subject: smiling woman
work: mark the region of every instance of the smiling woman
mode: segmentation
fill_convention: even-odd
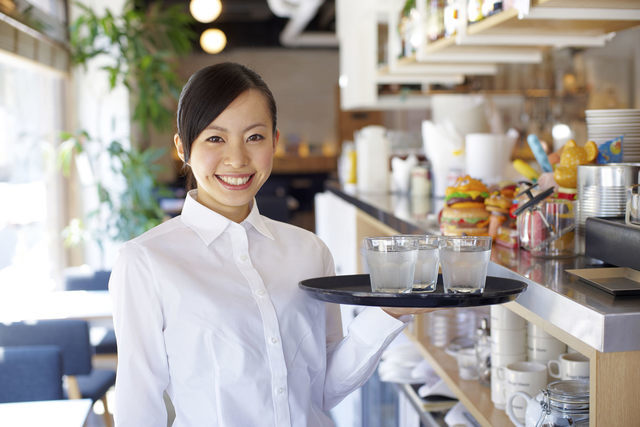
[[[270,219],[260,213],[254,197],[270,175],[278,136],[275,103],[271,92],[259,75],[238,63],[220,63],[195,72],[182,91],[178,108],[178,131],[174,138],[178,155],[192,172],[197,186],[187,194],[181,215],[165,222],[125,244],[111,275],[110,290],[114,300],[114,323],[118,345],[118,381],[115,418],[117,426],[167,426],[166,412],[162,397],[165,390],[174,405],[176,417],[172,425],[287,426],[333,426],[326,412],[366,381],[374,370],[383,350],[404,328],[406,320],[399,320],[400,314],[374,307],[364,310],[350,325],[348,334],[343,336],[338,306],[317,301],[299,290],[298,283],[305,278],[335,275],[334,262],[328,249],[317,236],[304,229]]]

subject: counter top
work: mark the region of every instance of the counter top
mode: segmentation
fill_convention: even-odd
[[[640,296],[615,297],[583,282],[564,270],[601,266],[601,262],[584,256],[562,259],[547,259],[532,257],[527,251],[520,249],[509,249],[494,245],[488,275],[511,278],[526,282],[529,288],[516,299],[516,304],[600,352],[615,352],[640,350]],[[430,233],[439,233],[436,214],[444,204],[443,199],[415,199],[410,196],[390,194],[360,194],[355,190],[329,181],[326,189],[383,223],[403,234]]]

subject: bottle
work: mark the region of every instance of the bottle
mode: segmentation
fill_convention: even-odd
[[[411,169],[411,182],[410,187],[412,196],[425,198],[429,196],[431,192],[431,184],[429,176],[429,171],[427,165],[423,164],[418,164]]]
[[[480,383],[486,386],[490,386],[491,363],[490,358],[491,351],[490,334],[487,317],[483,317],[480,321],[480,326],[476,329],[475,340],[475,347],[478,375],[478,379]]]
[[[455,35],[457,31],[458,25],[459,12],[458,7],[456,0],[447,0],[444,11],[444,18],[445,36],[448,37]]]
[[[444,9],[445,7],[444,0],[429,0],[429,3],[427,17],[427,36],[430,41],[435,41],[443,37],[445,33],[444,18]]]
[[[467,7],[467,18],[469,23],[477,22],[483,19],[482,9],[483,1],[481,0],[469,0]]]

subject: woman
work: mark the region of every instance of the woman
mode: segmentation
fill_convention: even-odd
[[[168,420],[162,393],[167,392],[177,413],[173,426],[323,426],[333,424],[325,412],[368,379],[386,345],[404,328],[405,323],[397,318],[406,313],[402,310],[367,308],[354,320],[343,338],[338,306],[311,299],[297,288],[299,280],[335,274],[332,256],[319,238],[307,231],[260,216],[254,197],[270,174],[279,133],[276,126],[276,104],[268,87],[255,72],[232,62],[206,67],[193,75],[183,89],[178,106],[178,131],[174,138],[177,153],[192,172],[197,188],[188,193],[181,215],[124,244],[109,283],[114,303],[114,321],[118,344],[118,364],[115,419],[117,426],[165,426]]]

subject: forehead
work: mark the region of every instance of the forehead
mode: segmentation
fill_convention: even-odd
[[[214,121],[214,122],[219,118],[228,118],[234,115],[234,113],[242,113],[241,117],[247,114],[254,116],[263,115],[269,118],[270,116],[270,109],[266,98],[264,94],[258,90],[250,89],[243,92],[234,99],[222,112]]]

